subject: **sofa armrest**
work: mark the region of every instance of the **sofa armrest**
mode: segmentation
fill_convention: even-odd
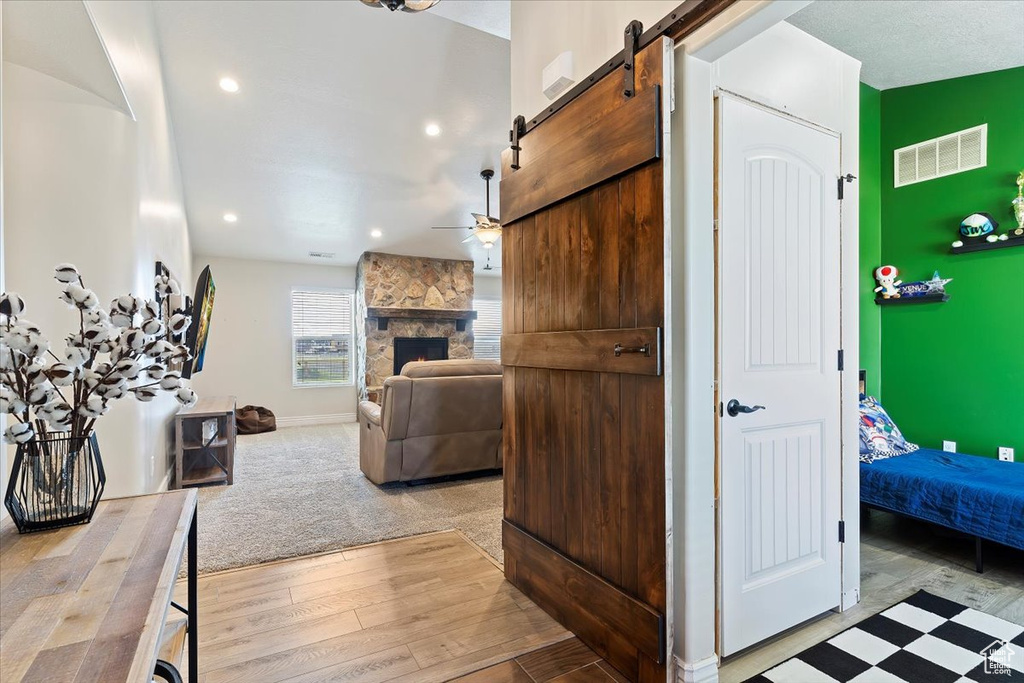
[[[391,376],[384,381],[381,405],[381,426],[388,441],[406,439],[410,417],[413,379],[401,376]]]
[[[360,416],[370,423],[380,427],[381,424],[381,408],[378,404],[368,401],[361,401],[358,407]]]

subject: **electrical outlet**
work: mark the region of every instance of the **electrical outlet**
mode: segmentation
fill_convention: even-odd
[[[1000,461],[1014,462],[1014,449],[1009,447],[998,447],[998,456]]]
[[[957,442],[953,441],[943,440],[943,450],[947,452],[956,452],[956,443]]]

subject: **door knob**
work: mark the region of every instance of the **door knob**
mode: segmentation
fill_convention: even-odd
[[[734,417],[741,413],[752,413],[756,411],[766,409],[765,406],[759,405],[752,406],[747,406],[739,403],[739,401],[735,399],[730,399],[726,405],[726,411],[729,415]]]

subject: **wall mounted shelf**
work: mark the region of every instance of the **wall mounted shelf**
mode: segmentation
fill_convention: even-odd
[[[401,307],[368,307],[366,317],[378,319],[378,330],[387,330],[389,321],[393,319],[404,319],[442,321],[455,321],[457,331],[464,331],[468,320],[476,320],[478,311],[463,309],[444,309]]]
[[[947,292],[940,294],[928,294],[924,296],[892,298],[886,299],[878,297],[875,299],[875,303],[880,306],[899,305],[907,305],[929,303],[939,303],[948,301],[950,296]]]
[[[968,243],[961,247],[957,248],[950,247],[949,253],[954,255],[959,254],[993,250],[1018,246],[1024,246],[1024,237],[1015,237],[1003,241],[991,242],[984,242]]]

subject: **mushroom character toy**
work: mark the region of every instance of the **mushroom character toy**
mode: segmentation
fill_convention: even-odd
[[[895,266],[889,265],[884,265],[877,268],[874,273],[875,278],[880,285],[873,290],[877,293],[881,293],[882,298],[887,299],[900,297],[900,293],[898,288],[903,282],[896,279],[900,273]]]

